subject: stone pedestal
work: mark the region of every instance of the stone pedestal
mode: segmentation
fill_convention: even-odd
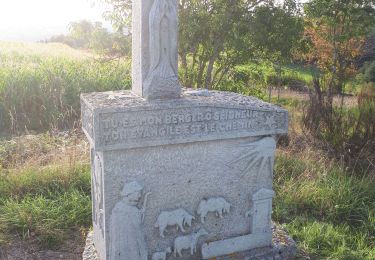
[[[254,98],[226,92],[190,91],[182,90],[181,98],[149,101],[129,91],[84,94],[81,96],[83,129],[91,144],[94,245],[100,260],[185,259],[205,259],[230,255],[258,248],[270,246],[272,242],[271,220],[272,180],[275,146],[274,135],[287,133],[288,115],[284,109],[260,101]]]

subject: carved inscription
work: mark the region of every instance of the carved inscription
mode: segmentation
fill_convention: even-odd
[[[135,140],[154,140],[166,138],[173,139],[208,136],[223,136],[230,132],[253,132],[257,133],[262,132],[273,131],[277,129],[283,130],[286,126],[286,113],[280,112],[245,109],[211,108],[178,109],[172,110],[142,111],[123,113],[102,114],[100,122],[101,136],[102,138],[100,143],[103,145],[111,145],[120,142]]]

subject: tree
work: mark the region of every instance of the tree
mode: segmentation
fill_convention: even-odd
[[[183,84],[188,87],[200,87],[213,88],[219,84],[222,79],[228,72],[232,68],[236,65],[250,59],[253,53],[251,43],[248,42],[248,36],[250,29],[248,22],[250,15],[254,7],[266,1],[246,0],[209,0],[205,1],[195,0],[181,0],[179,14],[180,24],[180,42],[179,53],[183,70]]]
[[[277,72],[278,78],[278,90],[280,90],[281,81],[282,65],[290,63],[293,56],[294,52],[302,38],[303,34],[303,20],[301,12],[297,2],[293,0],[287,0],[283,3],[278,5],[273,2],[270,2],[266,5],[258,6],[255,10],[250,23],[252,28],[250,41],[254,44],[256,50],[258,51],[257,56],[264,61],[268,61],[272,63]],[[271,96],[271,85],[269,88],[269,99]]]
[[[89,21],[85,20],[80,20],[82,21],[75,22],[71,22],[69,25],[69,36],[72,40],[75,48],[87,48],[89,44],[91,37],[92,34],[94,30],[95,29],[93,24]]]
[[[97,22],[93,23],[86,20],[82,20],[78,22],[71,22],[69,25],[69,34],[65,36],[66,35],[61,35],[53,37],[47,41],[56,42],[61,42],[66,44],[74,48],[81,48],[90,49],[101,55],[105,60],[118,58],[124,56],[129,56],[131,52],[131,37],[121,32],[112,32],[105,28],[101,22]]]
[[[325,74],[330,82],[327,84],[329,93],[335,91],[342,93],[345,82],[354,74],[355,69],[355,60],[360,55],[365,36],[370,32],[374,25],[375,17],[374,0],[311,0],[305,6],[306,19],[305,28],[305,36],[311,46],[306,56],[309,61],[317,65]]]
[[[198,87],[213,88],[217,87],[225,76],[237,65],[242,64],[252,59],[261,52],[268,55],[277,56],[279,60],[289,57],[292,47],[298,37],[299,30],[295,27],[300,24],[295,12],[296,8],[295,0],[287,0],[282,7],[276,7],[271,0],[179,0],[179,55],[181,63],[181,80],[183,85],[187,87]],[[122,29],[130,26],[131,0],[104,0],[112,5],[112,11],[106,15]],[[265,27],[270,24],[264,24],[258,18],[267,16],[272,13],[269,22],[278,24],[269,28]],[[272,37],[267,39],[268,47],[264,48],[264,37]],[[268,29],[274,30],[269,34]]]
[[[365,40],[363,47],[361,51],[361,55],[358,60],[357,63],[357,67],[361,67],[367,62],[371,62],[375,60],[375,31],[372,31],[372,32]]]
[[[270,61],[282,63],[289,63],[293,55],[293,52],[302,38],[303,34],[303,20],[301,12],[297,4],[294,0],[287,0],[282,5],[278,5],[273,2],[257,7],[254,12],[253,18],[251,21],[251,39],[256,48],[261,53],[257,54],[264,59],[269,59]]]

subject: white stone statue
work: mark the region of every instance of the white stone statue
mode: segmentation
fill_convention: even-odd
[[[150,40],[150,68],[149,75],[156,75],[164,79],[177,77],[178,60],[177,57],[177,41],[178,37],[177,18],[177,0],[155,0],[150,12],[149,22]]]
[[[166,260],[168,254],[172,253],[172,251],[171,247],[167,247],[165,251],[159,252],[155,252],[152,256],[152,260]]]
[[[198,215],[200,215],[201,221],[203,223],[204,223],[206,215],[210,212],[215,212],[217,217],[218,217],[222,218],[224,213],[229,213],[231,205],[223,198],[211,198],[207,200],[205,200],[205,199],[200,202],[197,211]]]
[[[180,208],[172,211],[164,211],[159,215],[155,224],[155,228],[159,228],[160,236],[164,238],[165,237],[164,233],[166,228],[169,226],[177,226],[177,230],[178,228],[183,232],[185,232],[184,227],[185,226],[191,226],[192,222],[195,218],[195,217],[190,214],[185,210]]]
[[[178,26],[177,21],[178,17],[177,10],[177,0],[154,0],[149,15],[149,68],[143,86],[142,96],[148,99],[161,99],[176,98],[180,97],[181,91],[181,87],[178,80]]]
[[[139,210],[138,206],[142,197],[143,186],[136,181],[127,183],[126,182],[120,194],[121,198],[119,202],[117,202],[111,213],[110,222],[110,260],[147,260],[148,258],[147,247],[142,227],[147,199],[150,193],[146,193],[143,205]]]
[[[178,257],[182,257],[182,250],[185,250],[190,249],[190,255],[194,255],[196,252],[196,248],[199,237],[206,235],[208,235],[208,232],[203,228],[202,228],[195,232],[190,235],[177,237],[174,241],[174,256],[176,257],[178,253]]]

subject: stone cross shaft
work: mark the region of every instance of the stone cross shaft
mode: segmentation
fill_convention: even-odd
[[[178,79],[178,7],[177,0],[133,0],[132,35],[132,92],[149,100],[158,99],[171,99],[180,97],[181,89]]]

